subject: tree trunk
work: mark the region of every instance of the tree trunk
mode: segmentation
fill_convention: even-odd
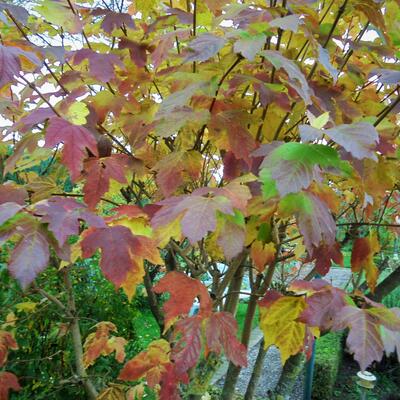
[[[245,393],[244,400],[252,400],[254,395],[255,390],[260,377],[262,371],[262,367],[264,362],[265,356],[267,352],[264,348],[264,339],[262,339],[260,343],[260,345],[256,360],[253,369],[252,374]]]
[[[236,271],[234,276],[229,286],[228,292],[224,306],[224,310],[231,313],[235,316],[236,315],[238,300],[239,302],[239,292],[241,288],[244,272],[244,266],[240,265]]]
[[[248,346],[251,334],[252,322],[255,314],[257,302],[257,296],[255,296],[259,288],[262,279],[262,275],[259,275],[254,285],[253,292],[251,296],[249,301],[243,330],[242,334],[241,341],[245,346]],[[230,362],[228,369],[225,379],[221,400],[228,400],[232,399],[234,392],[236,382],[242,368],[237,366]]]
[[[291,394],[293,390],[294,385],[304,366],[305,358],[304,354],[302,352],[290,357],[286,362],[284,366],[283,370],[278,383],[273,393],[273,398],[285,400],[289,400]]]

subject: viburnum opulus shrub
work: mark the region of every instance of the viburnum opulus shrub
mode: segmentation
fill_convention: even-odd
[[[19,282],[21,301],[32,292],[54,305],[71,339],[74,362],[69,365],[73,379],[64,384],[78,386],[88,398],[140,398],[148,387],[162,399],[179,399],[184,394],[203,395],[212,371],[222,353],[231,361],[221,398],[231,399],[240,368],[247,365],[247,349],[254,313],[258,305],[265,346],[277,345],[283,362],[302,351],[308,352],[315,338],[326,332],[348,329],[347,345],[363,371],[387,351],[399,350],[400,313],[368,299],[360,289],[364,281],[373,295],[380,273],[373,256],[381,251],[383,235],[391,244],[398,232],[399,127],[399,1],[360,0],[324,1],[302,0],[219,0],[57,1],[43,0],[20,6],[1,3],[0,81],[2,122],[0,209],[0,236],[10,252],[7,262],[9,274]],[[126,339],[119,335],[114,321],[95,321],[91,331],[82,338],[81,325],[85,316],[76,305],[74,279],[81,262],[97,254],[102,275],[116,287],[115,296],[134,297],[138,287],[146,289],[149,306],[160,328],[160,338],[130,360],[125,354]],[[7,359],[17,347],[18,320],[10,324],[10,314],[5,309],[0,336],[0,399],[7,399],[10,391],[19,391],[25,382],[7,369]],[[354,277],[349,293],[313,276],[326,274],[333,263],[343,265],[342,247],[352,245],[351,266]],[[275,270],[290,261],[300,268],[306,263],[313,266],[306,277],[278,290],[270,290]],[[99,356],[113,356],[122,365],[114,384],[91,373]],[[238,337],[234,315],[244,277],[250,281],[250,298],[242,336]],[[60,285],[49,288],[34,282],[49,268],[58,269]],[[189,313],[196,298],[199,302],[199,313]],[[212,282],[207,288],[201,281],[207,275]]]

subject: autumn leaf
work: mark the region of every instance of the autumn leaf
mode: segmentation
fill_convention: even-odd
[[[63,142],[62,161],[68,168],[74,181],[78,178],[83,168],[83,161],[87,156],[87,149],[96,156],[98,153],[96,140],[91,132],[82,126],[74,125],[59,117],[53,117],[49,119],[49,124],[47,128],[45,144],[46,147],[53,147]]]
[[[339,173],[342,171],[349,173],[348,167],[339,157],[336,151],[330,147],[324,145],[299,143],[286,143],[277,146],[268,153],[260,166],[261,172],[264,168],[268,171],[269,175],[261,175],[261,180],[269,177],[273,179],[281,196],[284,196],[290,193],[296,193],[309,187],[313,181],[322,181],[322,171],[327,171],[334,172],[333,168],[337,169]],[[270,184],[265,179],[263,184]]]
[[[176,189],[184,183],[185,174],[190,180],[195,180],[199,178],[201,172],[202,162],[202,158],[200,153],[193,151],[189,152],[177,151],[179,152],[174,152],[161,159],[153,168],[157,172],[156,179],[157,183],[161,190],[164,196],[168,197],[176,191]]]
[[[361,238],[357,238],[354,240],[352,252],[351,261],[352,272],[359,273],[362,271],[365,271],[367,283],[371,290],[374,291],[378,277],[379,271],[375,264],[373,257],[380,250],[380,246],[376,235],[374,233],[368,237]]]
[[[11,390],[15,391],[19,391],[22,389],[18,381],[18,379],[13,373],[5,371],[1,371],[0,374],[0,400],[8,400],[9,392]]]
[[[140,353],[132,359],[127,362],[119,374],[118,379],[122,380],[135,381],[142,377],[145,377],[149,386],[153,387],[160,382],[162,374],[166,371],[166,367],[170,362],[169,356],[170,350],[170,345],[166,340],[162,339],[151,342],[146,351]]]
[[[84,194],[84,199],[86,203],[91,209],[95,208],[103,195],[108,192],[110,185],[110,180],[112,179],[122,184],[127,182],[125,173],[127,168],[130,166],[130,159],[127,155],[121,154],[116,154],[109,157],[97,158],[91,158],[84,163],[86,182],[83,188]]]
[[[238,326],[236,321],[232,314],[227,312],[215,312],[206,320],[206,332],[205,332],[207,343],[207,350],[219,354],[223,348],[227,358],[236,366],[245,367],[247,366],[247,351],[246,346],[239,342],[236,335],[237,335]]]
[[[265,267],[274,261],[275,257],[276,249],[274,243],[270,242],[271,243],[264,244],[260,241],[256,240],[251,245],[250,255],[256,267],[258,272],[261,273],[265,270]]]
[[[35,205],[35,213],[41,217],[41,221],[49,224],[49,228],[53,233],[61,247],[70,235],[79,235],[80,221],[85,221],[90,226],[101,228],[107,227],[106,226],[102,218],[88,211],[84,204],[78,202],[71,198],[54,197],[50,199],[40,202]]]
[[[9,349],[13,350],[17,350],[18,346],[11,332],[0,330],[0,367],[3,367],[7,361]]]
[[[318,247],[314,247],[311,254],[311,257],[316,259],[315,265],[317,273],[321,275],[326,275],[329,271],[332,265],[332,261],[337,264],[343,266],[343,255],[340,249],[340,244],[336,242],[332,245],[322,244]]]
[[[380,333],[379,320],[368,310],[346,305],[338,314],[333,329],[337,330],[346,327],[350,329],[346,342],[350,352],[354,354],[354,359],[359,363],[360,367],[363,371],[374,361],[379,361],[382,359],[384,347]]]
[[[0,45],[0,62],[2,66],[1,70],[0,81],[0,88],[2,88],[6,85],[15,81],[15,77],[18,76],[22,68],[21,63],[21,56],[26,58],[33,64],[38,66],[42,63],[33,52],[26,51],[17,47]]]
[[[282,365],[289,357],[296,354],[301,351],[304,345],[306,330],[306,324],[296,321],[307,306],[304,297],[295,297],[283,296],[278,293],[270,290],[263,299],[259,301],[260,317],[260,327],[264,335],[264,346],[267,350],[272,344],[280,349]]]
[[[281,200],[279,207],[283,215],[294,214],[300,231],[304,237],[304,242],[307,249],[311,254],[322,242],[329,246],[333,246],[335,242],[336,228],[336,224],[326,204],[316,195],[306,192],[295,194],[290,194]]]
[[[334,141],[340,145],[357,159],[369,158],[373,160],[377,160],[377,157],[375,149],[379,140],[379,136],[377,131],[373,125],[362,122],[344,125],[339,125],[333,128],[322,130],[314,128],[308,125],[303,125],[299,126],[300,133],[303,140],[314,140],[322,138],[323,135],[327,135]]]
[[[182,319],[177,322],[174,327],[174,336],[180,336],[179,340],[176,342],[172,350],[171,359],[174,361],[177,372],[182,373],[186,372],[191,368],[196,365],[201,353],[202,343],[202,332],[201,334],[203,318],[197,315],[192,317]]]
[[[113,323],[104,321],[95,325],[96,332],[89,334],[85,341],[84,346],[83,362],[86,369],[90,366],[101,356],[107,356],[115,351],[115,357],[118,362],[122,363],[125,358],[125,352],[124,348],[127,342],[123,337],[110,336],[110,332],[116,332],[117,328]]]
[[[345,293],[343,290],[327,285],[306,298],[306,309],[301,314],[297,320],[304,323],[311,327],[317,327],[324,331],[331,329],[335,319],[342,309],[342,308],[346,306],[345,297]]]
[[[124,68],[123,64],[119,58],[114,54],[101,54],[89,49],[81,49],[72,53],[69,58],[73,60],[73,65],[78,65],[85,60],[87,60],[89,64],[89,74],[98,80],[102,82],[108,82],[112,80],[115,76],[116,71],[118,66],[121,70]]]
[[[287,59],[278,52],[273,50],[262,50],[259,54],[265,57],[277,69],[283,68],[286,72],[288,76],[288,84],[296,90],[298,94],[302,97],[306,105],[312,104],[311,95],[312,97],[312,90],[309,85],[306,78],[295,63],[291,60]]]
[[[101,15],[105,15],[105,16],[101,24],[101,28],[106,32],[110,34],[116,29],[125,28],[129,28],[134,29],[135,27],[134,21],[131,15],[127,13],[122,13],[111,11],[113,10],[97,8],[92,11],[92,15],[96,16]]]
[[[159,254],[154,242],[149,238],[142,236],[134,236],[130,230],[126,227],[118,225],[104,228],[91,228],[85,232],[81,245],[83,257],[89,257],[93,255],[98,248],[102,251],[100,266],[105,277],[113,283],[118,288],[122,287],[127,294],[130,299],[135,292],[137,284],[141,283],[144,275],[143,260],[147,259],[155,264],[162,264]]]
[[[200,62],[205,61],[212,57],[223,47],[225,43],[225,38],[221,37],[208,33],[203,33],[191,41],[188,46],[189,50],[185,59],[184,62],[193,62],[195,61]]]
[[[194,302],[195,298],[199,297],[200,301],[200,314],[207,315],[212,311],[212,301],[205,286],[198,280],[191,278],[180,272],[172,271],[166,275],[154,286],[153,291],[156,293],[162,293],[166,292],[170,293],[170,297],[168,301],[165,302],[163,308],[165,315],[166,327],[170,326],[179,316],[187,316]],[[180,288],[179,292],[175,291],[176,286]]]
[[[216,213],[219,212],[230,215],[234,215],[231,201],[224,196],[219,195],[206,197],[202,195],[202,191],[195,191],[190,195],[173,198],[157,203],[163,206],[152,218],[152,225],[156,228],[167,224],[177,218],[182,217],[181,221],[182,233],[187,236],[191,243],[195,243],[205,237],[209,231],[213,232],[216,228],[217,224],[217,218]]]

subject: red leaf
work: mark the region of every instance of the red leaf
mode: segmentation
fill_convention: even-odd
[[[3,367],[7,361],[9,349],[16,350],[18,349],[18,346],[11,332],[0,330],[0,367]]]
[[[181,397],[179,393],[179,389],[178,385],[180,381],[185,384],[189,384],[189,378],[187,374],[179,374],[173,364],[166,365],[166,372],[163,374],[162,379],[160,393],[160,400],[181,400]]]
[[[18,76],[21,70],[21,62],[20,57],[22,56],[26,58],[34,64],[40,65],[41,63],[34,53],[23,50],[17,47],[15,47],[0,45],[0,63],[1,67],[0,82],[0,88],[1,88],[15,80],[14,76]]]
[[[216,229],[217,223],[216,215],[217,211],[227,214],[234,215],[231,203],[227,198],[222,196],[206,197],[202,196],[203,191],[197,190],[190,195],[182,196],[168,199],[159,203],[164,206],[161,210],[156,213],[152,220],[152,224],[156,227],[165,225],[182,215],[183,215],[181,222],[182,232],[188,238],[191,243],[195,243],[205,237],[209,231],[213,232]]]
[[[332,261],[339,265],[343,266],[343,254],[341,253],[340,244],[335,241],[335,244],[330,246],[326,244],[323,244],[318,247],[313,249],[312,254],[312,258],[316,258],[316,269],[317,273],[321,275],[325,275],[329,272],[332,262]]]
[[[118,225],[104,228],[91,228],[84,233],[84,238],[81,243],[83,253],[83,257],[89,257],[93,255],[96,249],[100,248],[102,253],[100,266],[105,277],[109,280],[118,288],[128,284],[133,286],[141,282],[144,274],[143,265],[143,257],[157,264],[159,263],[159,255],[154,243],[151,239],[143,236],[133,236],[132,232],[126,227]]]
[[[138,43],[134,41],[124,38],[123,37],[120,41],[119,46],[120,49],[129,49],[129,52],[132,60],[136,65],[139,68],[143,68],[147,63],[147,50],[148,46],[145,44]]]
[[[16,203],[20,205],[25,205],[25,199],[27,199],[28,195],[27,191],[21,186],[17,186],[13,183],[10,182],[0,185],[0,204],[7,203]]]
[[[36,214],[41,216],[42,222],[49,223],[49,228],[54,234],[60,245],[62,246],[70,235],[75,235],[79,234],[80,220],[84,220],[91,226],[99,228],[106,227],[106,226],[102,218],[88,211],[85,205],[71,198],[53,197],[53,198],[37,203],[35,208]]]
[[[197,315],[192,317],[182,319],[176,323],[174,333],[176,335],[182,335],[173,348],[171,358],[175,363],[175,367],[178,373],[183,373],[187,371],[191,368],[196,365],[200,355],[202,345],[201,340],[201,325],[203,320],[202,317]]]
[[[322,330],[326,331],[331,328],[337,315],[346,304],[344,297],[345,297],[345,292],[329,285],[324,287],[319,291],[306,298],[307,308],[302,313],[298,319],[301,322],[305,323],[311,327],[318,327]]]
[[[9,391],[12,390],[16,391],[20,391],[22,389],[18,382],[18,378],[12,373],[4,371],[3,371],[1,372],[0,373],[0,400],[8,400]]]
[[[75,51],[72,55],[73,61],[75,65],[80,64],[83,60],[87,59],[89,63],[89,72],[92,76],[100,81],[104,82],[108,82],[114,78],[115,74],[116,66],[123,68],[124,66],[118,56],[114,54],[110,54],[96,53],[95,51],[88,49],[82,49]]]
[[[134,21],[131,15],[127,13],[119,13],[109,10],[98,8],[92,11],[92,15],[96,16],[101,15],[106,15],[102,22],[101,27],[104,31],[110,34],[116,29],[125,27],[129,28],[134,29],[135,27]]]
[[[87,148],[95,155],[98,155],[97,147],[97,143],[95,138],[91,132],[82,126],[74,125],[59,117],[52,117],[49,121],[46,134],[45,147],[53,147],[62,142],[64,143],[62,155],[62,162],[67,166],[70,171],[73,182],[78,178],[83,168],[83,161],[87,155]]]
[[[207,345],[209,350],[219,354],[223,347],[226,356],[231,362],[238,366],[245,367],[247,366],[247,351],[246,346],[239,342],[236,336],[238,327],[235,319],[231,313],[225,312],[218,312],[212,314],[207,320],[206,331]]]
[[[183,273],[175,271],[171,271],[166,275],[154,286],[153,291],[156,293],[162,293],[166,292],[170,293],[170,297],[168,301],[165,302],[163,307],[165,314],[165,320],[167,326],[174,322],[177,317],[188,315],[188,314],[196,297],[200,297],[200,315],[208,315],[212,309],[212,302],[206,287],[199,281],[189,277]]]
[[[85,170],[86,182],[83,189],[84,193],[84,200],[92,210],[97,205],[101,198],[109,189],[110,178],[122,183],[126,183],[125,173],[131,159],[127,155],[121,154],[114,154],[109,157],[99,158],[92,158],[85,162]]]

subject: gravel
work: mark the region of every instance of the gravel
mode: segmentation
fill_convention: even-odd
[[[258,398],[265,399],[269,390],[273,390],[278,382],[282,369],[279,350],[272,346],[268,351],[264,360],[263,368],[255,393],[255,397]],[[238,394],[244,395],[250,378],[257,355],[259,347],[258,345],[252,347],[248,354],[249,366],[242,369],[237,382],[235,390]],[[303,374],[301,374],[294,387],[293,392],[289,400],[303,400]],[[219,387],[223,387],[224,376],[215,383]]]
[[[264,359],[263,368],[255,393],[255,398],[266,399],[269,390],[273,390],[277,384],[282,371],[282,367],[281,363],[279,350],[275,347],[270,347]],[[252,338],[249,345],[248,360],[248,367],[242,369],[237,382],[235,390],[237,393],[243,395],[246,390],[258,352],[262,334],[258,327],[252,333]],[[346,268],[336,268],[332,268],[327,275],[323,278],[336,287],[344,287],[351,276],[351,270]],[[304,376],[304,370],[295,383],[291,397],[286,400],[303,400]],[[213,384],[219,387],[223,386],[225,374],[227,369],[227,361],[214,376]],[[310,269],[305,268],[300,278],[308,273]]]

